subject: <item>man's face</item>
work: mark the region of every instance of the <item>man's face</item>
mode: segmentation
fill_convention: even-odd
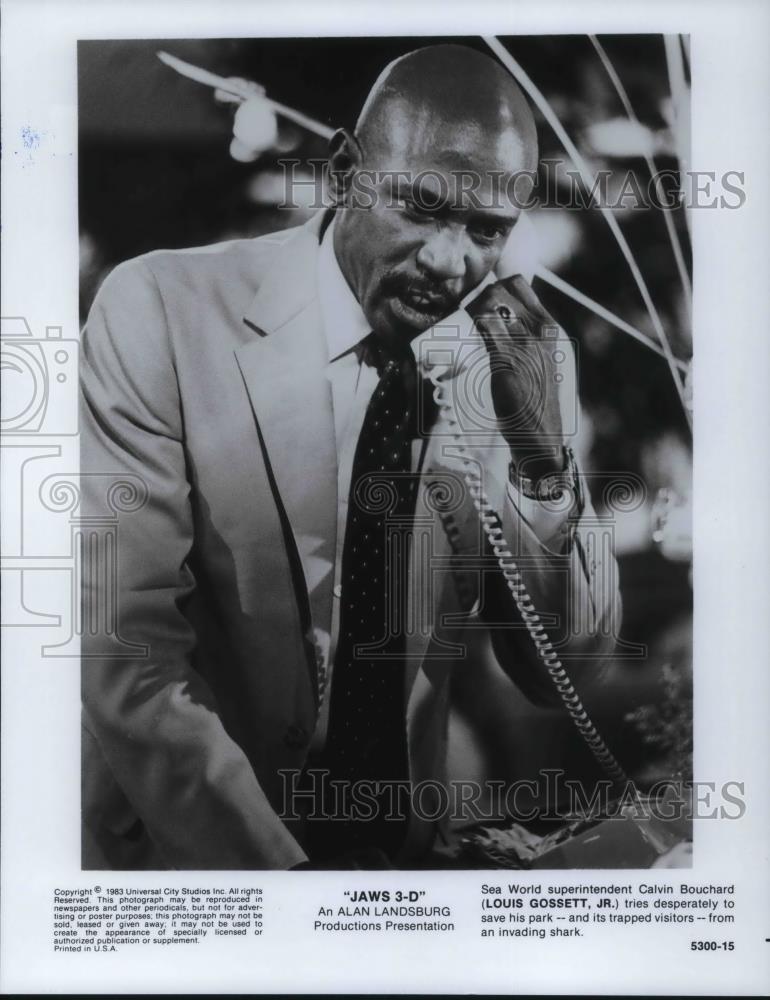
[[[396,136],[390,136],[387,149],[367,158],[352,175],[349,196],[335,226],[335,247],[340,264],[372,328],[380,335],[412,338],[452,313],[463,299],[495,266],[531,188],[532,155],[511,131],[492,136],[471,125],[455,129],[431,124],[421,130],[411,122]]]

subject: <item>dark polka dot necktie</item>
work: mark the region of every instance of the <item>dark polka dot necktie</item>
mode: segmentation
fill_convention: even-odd
[[[381,377],[367,410],[355,454],[350,489],[348,515],[342,559],[339,638],[333,674],[325,764],[330,770],[330,781],[395,783],[409,777],[405,730],[404,621],[407,598],[407,554],[416,496],[416,478],[411,471],[411,445],[415,432],[416,378],[414,356],[407,343],[397,355],[382,356],[369,337],[369,357],[376,362]],[[333,823],[336,852],[354,847],[377,847],[393,855],[404,837],[406,817],[385,819],[391,801],[398,806],[399,800],[393,789],[381,787],[376,818]]]

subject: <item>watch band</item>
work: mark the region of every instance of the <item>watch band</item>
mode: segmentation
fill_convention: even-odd
[[[575,513],[578,517],[582,514],[584,503],[581,481],[573,451],[569,446],[563,446],[563,468],[561,472],[548,474],[536,481],[519,473],[512,461],[509,466],[509,477],[512,484],[527,498],[541,502],[560,501],[566,489],[571,493],[577,508]]]

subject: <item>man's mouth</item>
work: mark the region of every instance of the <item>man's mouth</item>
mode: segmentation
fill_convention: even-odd
[[[427,328],[446,316],[452,311],[452,304],[443,296],[434,294],[423,290],[405,288],[394,294],[390,298],[391,309],[399,320],[412,327],[422,330]]]
[[[407,304],[415,308],[424,308],[428,311],[437,311],[446,306],[446,301],[444,297],[439,295],[418,289],[406,289],[402,296]]]

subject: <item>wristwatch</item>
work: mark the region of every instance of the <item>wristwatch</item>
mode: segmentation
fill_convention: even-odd
[[[561,500],[565,491],[571,492],[576,509],[574,513],[578,518],[583,513],[584,501],[581,481],[572,449],[567,446],[562,446],[563,460],[563,471],[544,475],[538,481],[519,473],[513,460],[509,465],[509,479],[522,495],[530,499],[542,502],[553,502]]]

